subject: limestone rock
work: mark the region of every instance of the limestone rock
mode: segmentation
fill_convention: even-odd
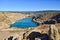
[[[49,28],[49,36],[54,40],[59,40],[59,34],[58,30],[55,25],[51,25]]]

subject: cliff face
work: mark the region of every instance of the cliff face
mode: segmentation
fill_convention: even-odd
[[[53,13],[47,12],[49,13],[39,14],[25,14],[19,13],[7,12],[0,12],[0,25],[2,25],[2,27],[4,23],[5,26],[8,26],[18,20],[26,17],[32,17],[33,19],[33,16],[35,20],[33,20],[39,23],[45,23],[43,22],[48,21],[54,19],[54,21],[59,22],[60,22],[59,19],[60,21],[60,13],[56,12],[58,13],[51,12]]]
[[[0,12],[0,27],[4,28],[9,27],[9,25],[20,19],[25,18],[27,16],[25,14],[17,13],[10,13],[4,12]]]
[[[35,20],[33,21],[40,23],[42,21],[43,22],[48,20],[49,22],[50,19],[55,19],[55,17],[56,15],[60,14],[60,13],[56,14],[54,13],[52,14],[53,13],[40,14],[24,14],[20,13],[6,12],[0,12],[0,35],[1,35],[0,39],[2,40],[7,39],[11,36],[13,36],[13,40],[16,38],[18,38],[18,40],[28,40],[30,38],[31,34],[35,35],[33,34],[38,33],[39,37],[41,37],[40,35],[42,35],[45,37],[47,36],[44,36],[45,35],[50,36],[53,40],[60,40],[56,38],[58,37],[59,39],[60,37],[56,35],[59,35],[59,32],[60,30],[58,32],[58,28],[59,30],[60,28],[60,23],[53,24],[55,25],[55,27],[53,26],[54,27],[50,26],[52,24],[41,24],[38,26],[34,28],[29,28],[25,29],[19,28],[10,28],[10,24],[11,24],[17,21],[18,20],[19,20],[26,17],[31,17]],[[50,33],[47,32],[50,31]],[[39,39],[41,38],[37,38]],[[60,18],[60,17],[59,16],[59,18]],[[57,32],[57,33],[56,34],[56,32]],[[55,33],[55,34],[54,35],[54,33]],[[47,35],[47,34],[48,34],[49,35]],[[37,36],[37,35],[36,34],[36,36]],[[35,37],[35,36],[34,35],[34,37]],[[55,37],[54,38],[54,36],[55,36]],[[46,38],[46,40],[47,40],[47,39]],[[53,17],[54,17],[54,18],[53,18]]]

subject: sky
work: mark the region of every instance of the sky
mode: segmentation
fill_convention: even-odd
[[[60,10],[60,0],[0,0],[0,11],[35,11],[48,10]]]

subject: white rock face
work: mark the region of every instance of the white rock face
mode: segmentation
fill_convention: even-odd
[[[50,34],[49,34],[52,39],[55,40],[59,40],[59,34],[58,30],[55,25],[51,25],[49,28],[49,30]]]
[[[35,38],[35,40],[42,40],[39,38]]]

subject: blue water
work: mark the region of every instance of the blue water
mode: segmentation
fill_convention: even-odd
[[[10,27],[22,28],[25,28],[34,27],[38,26],[38,23],[34,22],[32,18],[24,18],[22,19],[17,21],[13,24],[10,25]]]

